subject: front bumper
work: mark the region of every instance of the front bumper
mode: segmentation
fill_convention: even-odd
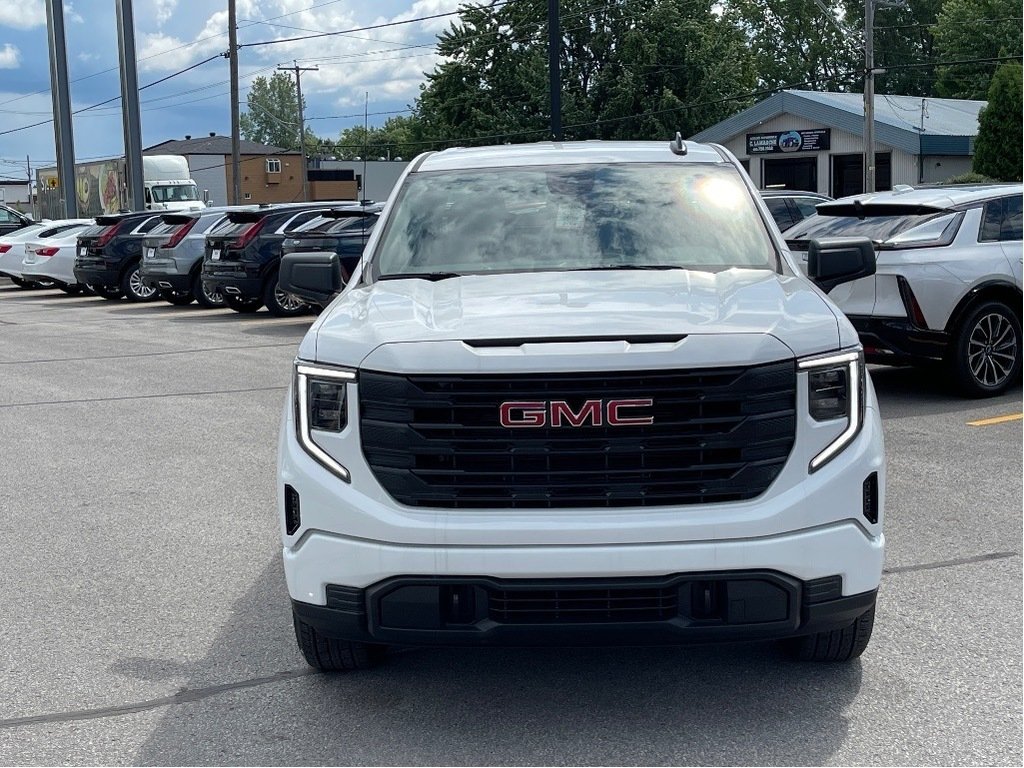
[[[486,578],[433,579],[409,577],[390,579],[364,590],[332,586],[328,590],[328,606],[319,606],[292,600],[294,614],[323,635],[352,641],[398,645],[497,646],[578,645],[646,645],[780,639],[846,627],[875,603],[876,591],[842,597],[839,576],[804,583],[773,571],[739,571],[672,575],[654,579],[586,580],[506,580]]]
[[[849,319],[857,331],[865,351],[865,361],[872,363],[895,365],[912,364],[924,361],[935,361],[943,359],[950,342],[950,337],[948,333],[915,327],[907,318],[848,315]]]

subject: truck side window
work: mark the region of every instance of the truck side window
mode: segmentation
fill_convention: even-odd
[[[148,187],[144,191],[144,195],[145,203],[148,205],[152,203],[152,198],[151,193]]]

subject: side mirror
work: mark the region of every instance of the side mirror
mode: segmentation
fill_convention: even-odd
[[[840,284],[874,275],[876,271],[876,256],[873,244],[869,239],[863,238],[841,238],[821,240],[810,240],[808,244],[808,277],[827,293]]]
[[[311,304],[326,306],[344,286],[344,282],[340,257],[335,253],[300,253],[285,254],[281,260],[279,275],[279,288]]]

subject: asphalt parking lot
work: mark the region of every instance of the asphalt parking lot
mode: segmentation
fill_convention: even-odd
[[[873,642],[861,660],[848,665],[800,665],[783,660],[771,646],[538,650],[410,650],[395,654],[382,668],[346,676],[314,675],[296,650],[281,567],[274,499],[276,436],[291,359],[311,317],[278,321],[262,311],[255,315],[22,291],[0,281],[0,507],[4,560],[0,575],[0,762],[7,764],[954,764],[1021,764],[1022,422],[967,423],[1021,412],[1021,392],[988,401],[963,401],[934,373],[892,368],[873,372],[883,412],[889,473],[886,563]]]

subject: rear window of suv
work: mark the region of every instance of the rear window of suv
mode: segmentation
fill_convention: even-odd
[[[804,219],[784,233],[785,240],[790,243],[822,238],[845,237],[866,237],[876,242],[884,242],[901,233],[911,230],[948,213],[940,211],[932,212],[926,214],[910,213],[902,215],[867,215],[863,219],[853,216],[844,215],[840,216],[823,214],[819,208],[819,213]]]
[[[731,166],[693,163],[627,164],[518,167],[422,172],[408,176],[374,257],[374,273],[380,277],[438,273],[471,274],[592,269],[651,269],[682,268],[715,272],[731,268],[778,269],[777,255],[766,228],[739,173]]]

